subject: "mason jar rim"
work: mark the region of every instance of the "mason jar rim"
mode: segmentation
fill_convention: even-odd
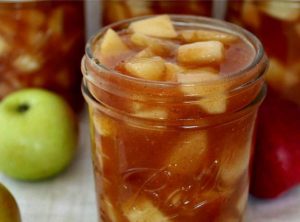
[[[249,64],[237,71],[228,75],[221,76],[217,79],[213,80],[189,83],[179,83],[183,86],[197,85],[218,84],[225,81],[232,81],[240,77],[245,73],[249,72],[263,62],[263,69],[258,72],[259,74],[253,81],[261,78],[262,77],[267,66],[267,60],[264,60],[265,54],[263,46],[258,38],[250,32],[234,24],[221,20],[201,16],[181,15],[168,14],[175,25],[180,24],[185,25],[185,27],[203,27],[218,31],[224,31],[228,33],[232,32],[244,40],[254,48],[255,52],[255,56]],[[136,17],[116,22],[101,28],[99,32],[92,36],[90,38],[87,42],[85,50],[85,55],[84,59],[87,59],[90,64],[98,71],[108,73],[115,77],[139,84],[150,85],[154,87],[170,87],[178,85],[179,82],[147,80],[126,75],[102,64],[93,56],[93,43],[97,40],[109,29],[113,29],[120,26],[136,21],[155,16],[154,15]],[[97,80],[93,77],[84,72],[83,71],[84,78],[86,78],[97,86]]]

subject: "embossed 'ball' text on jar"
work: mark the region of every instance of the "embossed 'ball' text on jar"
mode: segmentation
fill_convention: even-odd
[[[194,74],[177,72],[177,81],[158,81],[139,78],[125,74],[118,70],[109,68],[96,58],[97,45],[105,34],[114,30],[121,36],[130,24],[152,17],[136,18],[119,22],[104,28],[87,43],[85,56],[82,61],[83,82],[82,90],[89,107],[93,161],[99,211],[99,220],[119,222],[153,221],[157,222],[208,221],[241,221],[243,217],[248,195],[249,171],[253,150],[254,128],[257,110],[263,99],[266,91],[263,76],[267,66],[267,60],[262,46],[255,36],[241,28],[228,23],[203,17],[185,16],[171,16],[171,21],[177,32],[182,34],[186,30],[194,30],[206,33],[215,32],[233,36],[238,37],[239,43],[233,44],[226,52],[229,59],[219,66],[218,78],[201,78],[208,75],[201,73],[200,78],[195,78]],[[166,70],[174,65],[174,60],[162,56],[159,61],[165,61]]]

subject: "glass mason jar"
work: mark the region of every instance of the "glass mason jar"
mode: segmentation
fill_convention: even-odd
[[[55,92],[63,96],[76,110],[82,105],[83,101],[80,91],[81,74],[79,65],[84,47],[84,22],[83,1],[72,1],[68,0],[60,1],[52,0],[54,1],[8,1],[0,1],[0,99],[12,92],[19,89],[27,87],[35,87],[44,88]]]
[[[207,16],[211,16],[212,14],[213,0],[100,0],[102,5],[102,24],[105,25],[125,19],[143,15],[166,14],[187,14]]]
[[[299,115],[300,117],[300,0],[266,0],[262,1],[256,0],[229,0],[228,4],[227,20],[235,23],[249,30],[257,36],[263,44],[269,59],[269,69],[266,75],[266,81],[268,85],[268,91],[266,99],[259,114],[259,118],[258,125],[259,129],[257,145],[257,153],[253,181],[251,188],[251,192],[256,196],[261,197],[273,197],[290,188],[292,179],[288,178],[288,172],[294,172],[294,165],[290,159],[287,159],[288,155],[293,158],[294,154],[292,150],[300,148],[299,138],[300,126]],[[286,152],[286,161],[282,159],[282,151]],[[262,167],[263,162],[269,162],[268,167]],[[283,180],[277,176],[282,175]],[[274,121],[274,119],[280,119],[280,121]],[[273,162],[270,161],[270,154]],[[286,163],[290,166],[286,168]]]
[[[265,95],[263,76],[267,63],[262,45],[252,34],[238,27],[225,22],[202,17],[186,16],[171,16],[174,26],[178,29],[207,28],[232,33],[238,36],[253,49],[254,55],[248,65],[229,76],[224,76],[219,80],[185,83],[152,81],[130,77],[111,69],[100,63],[93,53],[94,45],[107,29],[122,30],[127,27],[130,22],[140,20],[140,17],[116,23],[104,28],[87,43],[86,53],[82,61],[82,70],[84,77],[82,90],[89,107],[93,162],[99,210],[101,221],[129,222],[144,221],[156,222],[209,221],[241,221],[247,203],[249,179],[249,166],[252,154],[254,128],[257,110]],[[226,111],[208,114],[199,109],[198,103],[218,104],[226,101],[227,106]],[[226,87],[226,93],[219,89]],[[185,94],[180,93],[179,88],[184,90]]]

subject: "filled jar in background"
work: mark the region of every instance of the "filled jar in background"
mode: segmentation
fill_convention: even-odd
[[[296,154],[300,147],[299,139],[300,127],[300,18],[300,0],[266,0],[262,1],[254,0],[228,0],[227,20],[235,23],[249,30],[259,38],[263,44],[270,60],[269,67],[266,77],[268,88],[267,98],[263,103],[258,116],[258,130],[257,147],[253,172],[251,190],[252,194],[258,197],[267,198],[275,197],[281,194],[297,184],[298,180],[293,176],[295,168],[299,161]]]
[[[102,5],[101,7],[102,9],[102,21],[103,25],[107,25],[111,23],[116,22],[121,20],[138,16],[160,14],[187,14],[203,16],[212,16],[213,0],[100,0]]]
[[[84,47],[85,36],[84,21],[83,1],[54,1],[0,1],[0,8],[0,99],[12,92],[19,89],[27,87],[35,87],[44,88],[55,92],[62,96],[71,104],[73,108],[77,109],[82,105],[82,101],[80,93],[80,84],[81,80],[80,69],[80,62]]]
[[[228,13],[227,16],[228,20],[242,26],[255,34],[262,42],[270,60],[270,66],[266,77],[269,87],[276,91],[287,99],[288,99],[300,105],[300,1],[288,0],[284,1],[274,0],[259,1],[255,0],[236,1],[229,1]]]

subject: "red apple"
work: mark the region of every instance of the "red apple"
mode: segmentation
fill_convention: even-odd
[[[255,196],[261,198],[273,198],[278,196],[300,183],[300,106],[284,99],[274,92],[270,90],[265,101],[262,105],[259,112],[258,119],[257,144],[254,162],[254,166],[250,191]]]

